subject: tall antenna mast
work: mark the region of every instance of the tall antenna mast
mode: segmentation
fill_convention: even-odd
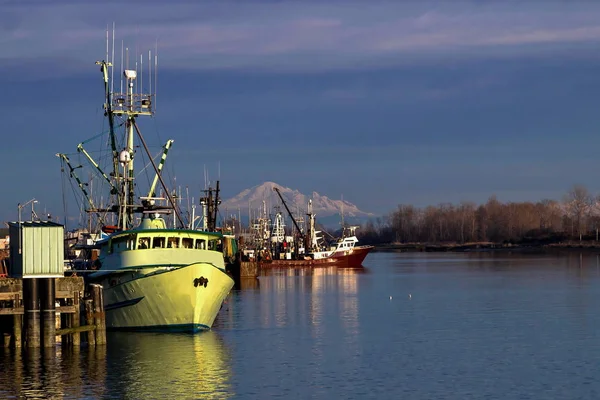
[[[112,42],[112,57],[111,64],[114,66],[114,62],[115,44],[115,22],[113,22]],[[113,67],[111,71],[111,93],[114,93],[114,67]]]
[[[105,59],[107,63],[108,62],[110,61],[109,56],[109,27],[107,24],[106,31],[106,55]]]
[[[155,47],[154,70],[154,110],[156,110],[157,105],[156,105],[157,85],[157,76],[158,66],[157,68],[158,62],[158,39],[156,39]]]
[[[131,228],[134,222],[133,218],[135,197],[134,170],[134,132],[138,130],[135,119],[139,116],[150,116],[154,115],[153,104],[153,93],[143,93],[143,83],[137,83],[137,55],[135,59],[135,70],[129,69],[129,48],[125,48],[125,54],[123,54],[123,41],[122,50],[121,67],[125,58],[125,68],[122,72],[120,93],[114,93],[114,82],[112,78],[108,87],[108,68],[113,68],[114,62],[114,35],[113,37],[113,62],[98,62],[102,67],[106,85],[107,97],[107,115],[111,121],[115,114],[126,118],[125,146],[118,154],[114,154],[116,160],[120,165],[122,177],[117,168],[115,175],[119,189],[119,220],[118,225],[124,230]],[[107,61],[109,56],[109,40],[107,27]],[[123,91],[123,79],[126,79],[125,91]],[[140,65],[143,59],[140,54]],[[109,75],[114,76],[114,70]],[[140,71],[140,81],[142,76]]]
[[[151,50],[149,50],[148,53],[148,78],[149,92],[152,93],[152,65],[151,60],[152,62],[151,54]]]
[[[120,70],[122,71],[124,70],[123,66],[124,54],[124,43],[122,39],[121,54],[121,61]],[[120,75],[120,92],[118,93],[123,93],[123,75]]]

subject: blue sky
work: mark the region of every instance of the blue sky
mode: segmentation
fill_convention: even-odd
[[[60,164],[54,153],[73,153],[78,143],[106,129],[102,113],[102,80],[95,61],[105,57],[105,28],[115,22],[117,56],[122,42],[134,52],[159,51],[159,85],[156,117],[139,123],[148,140],[157,145],[172,137],[175,141],[166,166],[169,176],[196,193],[204,184],[205,165],[213,179],[220,175],[224,198],[268,180],[308,193],[315,191],[333,198],[343,197],[366,211],[383,214],[404,202],[420,206],[465,200],[483,202],[494,193],[502,201],[560,199],[576,183],[585,184],[592,193],[599,193],[600,105],[600,2],[489,2],[307,1],[188,1],[172,2],[0,1],[0,75],[2,122],[0,153],[4,168],[5,189],[0,197],[0,222],[17,218],[17,203],[38,198],[37,210],[63,215]]]

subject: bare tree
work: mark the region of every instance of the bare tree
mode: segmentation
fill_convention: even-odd
[[[586,227],[586,218],[592,204],[592,198],[587,189],[582,185],[574,185],[570,192],[568,194],[566,200],[567,209],[575,224],[580,242],[582,239],[582,234]]]

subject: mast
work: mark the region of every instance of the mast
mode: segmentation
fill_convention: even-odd
[[[138,71],[127,69],[122,72],[126,81],[126,86],[127,93],[117,93],[112,105],[113,109],[109,111],[109,119],[111,119],[113,114],[126,117],[125,128],[126,141],[125,147],[119,154],[118,161],[123,170],[123,174],[121,179],[121,198],[119,202],[119,227],[124,230],[131,228],[133,224],[133,217],[135,197],[134,172],[134,133],[136,126],[136,119],[139,115],[148,116],[153,115],[151,98],[152,94],[142,94],[134,93],[134,86]],[[115,174],[117,179],[119,175]]]
[[[313,238],[315,234],[315,214],[313,214],[312,199],[309,199],[308,204],[307,210],[308,222],[308,229],[306,235],[306,251],[308,252],[312,251],[315,244]]]
[[[213,224],[213,231],[216,231],[216,224],[218,212],[218,206],[220,205],[221,201],[219,197],[220,189],[220,182],[218,179],[216,182],[215,199],[213,207],[213,216],[212,220]]]
[[[219,188],[220,183],[218,180],[216,183],[216,190],[209,186],[208,189],[204,190],[205,196],[200,199],[200,203],[203,209],[203,230],[212,232],[216,231],[216,224],[218,212],[218,207],[221,202],[219,197],[220,187]]]
[[[125,80],[125,93],[122,86],[117,94],[112,92],[113,84],[108,69],[113,67],[113,63],[102,60],[95,63],[100,65],[103,77],[106,97],[104,106],[110,129],[110,139],[113,163],[113,172],[112,176],[115,182],[113,186],[113,194],[116,194],[117,202],[115,209],[118,213],[118,227],[124,230],[131,228],[134,221],[133,214],[135,210],[134,155],[134,133],[137,129],[135,120],[139,116],[152,116],[154,112],[152,106],[154,94],[150,93],[134,92],[135,83],[137,78],[137,71],[128,68],[128,61],[123,73]],[[125,147],[118,153],[114,119],[116,115],[125,118]]]
[[[102,61],[97,61],[96,64],[101,66],[101,71],[103,76],[105,91],[105,102],[104,106],[105,112],[105,116],[107,116],[109,124],[109,131],[111,148],[113,159],[113,172],[116,179],[118,179],[119,173],[118,153],[117,150],[116,139],[114,125],[113,101],[111,89],[112,80],[109,81],[109,77],[108,68],[113,66],[113,63],[104,60]]]
[[[282,195],[277,187],[274,187],[273,190],[276,191],[291,219],[298,232],[298,234],[303,240],[307,240],[306,239],[301,230],[298,224],[293,216],[284,199]],[[305,250],[306,248],[306,243],[305,245]]]

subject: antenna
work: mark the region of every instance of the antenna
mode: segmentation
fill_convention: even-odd
[[[152,94],[152,79],[151,81],[152,76],[152,72],[151,55],[151,50],[149,50],[148,53],[148,65],[149,71],[148,75],[149,93]]]
[[[111,70],[111,96],[113,92],[114,94],[114,63],[115,43],[115,22],[113,22],[112,42],[112,60],[111,65],[112,63],[113,67]]]
[[[158,66],[157,68],[158,62],[158,50],[157,52],[158,44],[158,39],[156,39],[155,48],[155,59],[154,72],[155,78],[154,83],[155,81],[154,88],[155,86],[154,93],[154,110],[156,110],[157,89],[157,76]]]
[[[135,79],[135,86],[134,93],[137,95],[139,95],[138,84],[139,79]],[[137,75],[138,70],[138,66],[137,55],[134,56],[135,62],[135,71]],[[137,54],[137,49],[136,52]]]
[[[207,172],[206,165],[204,165],[204,174],[205,186],[205,190],[208,189],[209,183],[208,170]]]
[[[107,24],[106,31],[106,59],[105,57],[106,62],[109,62],[109,27]]]
[[[123,68],[124,50],[124,42],[122,39],[121,54],[121,66],[120,71],[121,71],[125,70]],[[123,93],[123,76],[120,72],[120,92],[118,93]]]
[[[141,95],[143,91],[143,57],[141,53],[140,55],[140,77],[139,90],[139,94]]]

